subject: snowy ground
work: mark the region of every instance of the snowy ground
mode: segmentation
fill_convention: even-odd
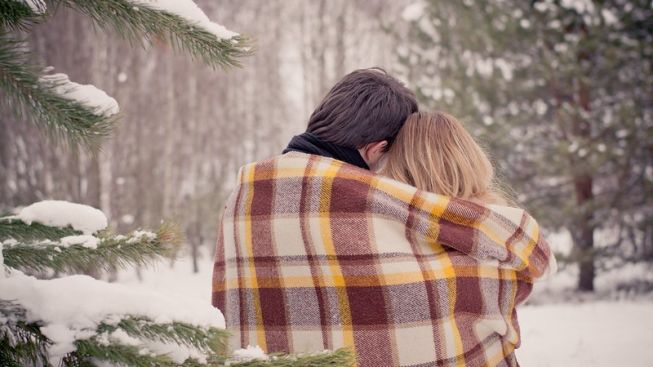
[[[556,366],[575,367],[600,367],[604,366],[643,367],[653,365],[653,350],[651,346],[653,339],[653,303],[647,302],[617,301],[595,301],[582,304],[557,304],[521,307],[519,315],[522,332],[522,347],[518,349],[517,357],[523,367],[552,367]]]
[[[631,290],[617,291],[626,280],[634,278],[651,281],[653,273],[650,268],[635,266],[606,274],[597,279],[597,295],[589,297],[579,297],[570,291],[574,283],[574,269],[564,270],[547,282],[536,285],[536,291],[527,304],[520,308],[519,315],[523,343],[517,354],[521,365],[527,367],[614,367],[648,367],[653,365],[653,296],[633,295]],[[135,286],[193,298],[210,303],[211,261],[208,256],[200,262],[200,272],[192,275],[190,260],[183,258],[177,261],[172,267],[170,263],[162,263],[156,267],[142,271],[142,283],[133,271],[120,273],[119,281]]]

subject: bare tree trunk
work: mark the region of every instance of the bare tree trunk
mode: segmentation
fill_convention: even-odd
[[[594,291],[595,266],[594,245],[594,240],[593,236],[595,227],[594,220],[594,211],[593,202],[594,198],[593,189],[593,177],[586,167],[579,167],[575,169],[573,180],[577,203],[581,207],[581,212],[578,221],[576,244],[580,251],[578,289],[582,291]],[[580,80],[578,96],[579,107],[587,113],[590,109],[590,91],[588,85]],[[573,127],[573,135],[580,139],[585,140],[591,138],[591,126],[587,121],[583,121],[576,120]],[[579,62],[587,59],[588,55],[579,55]]]
[[[579,250],[579,268],[578,289],[582,291],[594,291],[595,266],[594,251],[594,241],[593,236],[594,232],[593,215],[589,206],[593,200],[592,185],[593,182],[591,176],[583,174],[578,176],[574,177],[574,184],[577,204],[584,209],[577,221],[576,235],[574,241]]]

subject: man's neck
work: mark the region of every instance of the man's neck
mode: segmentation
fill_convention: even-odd
[[[293,137],[288,145],[282,153],[286,153],[290,151],[297,151],[305,153],[323,156],[336,159],[356,166],[365,169],[369,170],[370,168],[366,161],[357,149],[339,146],[339,145],[327,142],[323,140],[311,133],[307,132]]]

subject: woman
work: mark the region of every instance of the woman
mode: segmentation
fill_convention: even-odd
[[[430,262],[435,269],[450,265],[450,275],[440,279],[456,279],[449,282],[447,295],[434,292],[431,308],[440,310],[436,317],[445,325],[438,334],[439,344],[453,346],[449,348],[439,347],[436,354],[443,365],[478,366],[518,366],[514,352],[520,343],[519,328],[515,306],[524,301],[530,292],[535,277],[528,276],[521,270],[499,266],[497,262],[485,261],[483,251],[468,250],[464,253],[456,249],[464,249],[464,239],[460,237],[436,245],[444,247],[443,256],[433,258]],[[523,210],[509,206],[505,194],[496,186],[493,166],[485,153],[455,117],[441,112],[418,112],[409,116],[388,153],[381,174],[410,185],[422,190],[465,201],[457,201],[463,206],[488,206],[496,213],[517,224],[523,220]],[[554,271],[555,261],[552,255],[549,259],[548,272]],[[508,238],[504,247],[509,251],[516,250]]]
[[[380,173],[399,181],[407,183],[421,190],[432,192],[442,195],[474,201],[478,203],[507,205],[508,201],[505,195],[496,185],[493,167],[485,153],[463,126],[454,116],[441,112],[426,113],[418,112],[409,116],[389,152],[385,166]]]

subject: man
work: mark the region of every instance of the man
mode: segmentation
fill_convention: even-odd
[[[419,109],[414,94],[397,80],[385,73],[382,69],[373,68],[352,72],[334,86],[310,117],[306,133],[293,138],[284,152],[294,151],[334,158],[364,169],[375,169],[383,154],[387,150],[408,116]]]
[[[504,215],[472,203],[423,192],[373,173],[409,114],[418,110],[415,96],[398,81],[378,68],[353,71],[335,85],[310,117],[307,132],[293,138],[282,156],[241,167],[237,186],[226,203],[218,237],[213,278],[213,305],[223,311],[231,335],[230,348],[258,345],[266,352],[302,353],[347,347],[352,350],[358,366],[446,366],[515,365],[513,351],[519,345],[513,298],[523,299],[530,291],[529,284],[546,271],[551,252],[541,238],[535,221],[518,208]],[[483,309],[463,304],[476,296],[466,290],[480,289],[480,284],[490,284],[488,297],[497,299],[497,317],[487,318]],[[497,270],[479,274],[451,266],[450,250],[493,265]]]

